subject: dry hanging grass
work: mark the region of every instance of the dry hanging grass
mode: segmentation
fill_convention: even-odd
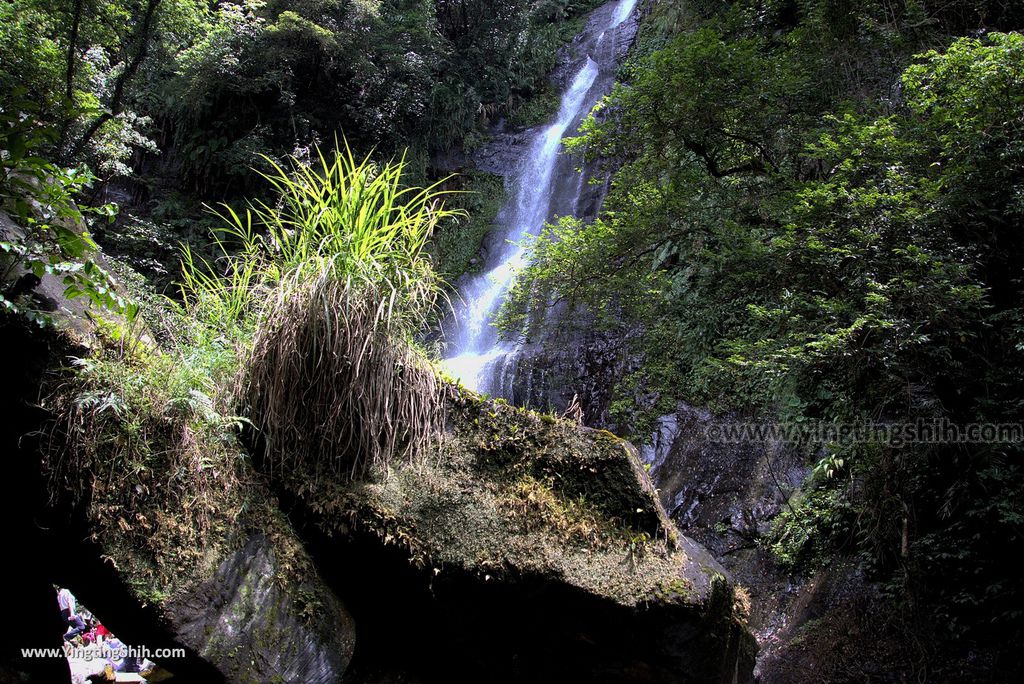
[[[319,475],[323,471],[353,479],[364,477],[375,467],[386,467],[396,460],[408,461],[429,449],[443,428],[440,383],[428,362],[407,342],[402,326],[393,322],[394,291],[338,279],[328,269],[312,280],[281,289],[258,327],[251,356],[240,382],[242,400],[247,406],[249,417],[263,435],[268,465],[272,468],[306,468]]]

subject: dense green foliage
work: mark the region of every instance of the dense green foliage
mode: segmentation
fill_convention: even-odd
[[[132,278],[119,261],[141,271],[161,290],[180,278],[180,304],[149,298],[145,317],[172,348],[202,358],[223,353],[239,362],[275,330],[303,331],[281,319],[302,317],[303,311],[283,312],[295,299],[328,297],[332,306],[350,307],[354,358],[362,357],[357,336],[385,334],[406,351],[379,362],[405,364],[409,383],[420,360],[411,342],[431,313],[440,285],[468,270],[503,196],[500,180],[480,173],[458,181],[429,166],[430,156],[474,147],[495,118],[514,116],[521,126],[542,116],[552,97],[547,79],[558,46],[572,36],[593,0],[494,3],[487,0],[288,0],[200,3],[189,0],[16,0],[0,6],[0,70],[4,206],[18,225],[17,234],[3,238],[5,280],[1,303],[10,312],[47,319],[30,304],[40,275],[62,277],[68,296],[86,295],[102,308],[124,310],[123,294],[92,259],[93,235],[82,230],[89,215],[115,219],[115,209],[101,198],[112,190],[129,205],[111,226],[96,226],[97,240],[116,256],[115,268]],[[351,152],[321,157],[319,141],[343,138],[376,159],[404,153],[403,161],[378,165]],[[169,305],[195,324],[167,328],[159,312]],[[441,206],[454,190],[452,204],[473,210],[473,217]],[[243,195],[271,197],[239,208]],[[204,201],[217,206],[213,219],[201,209]],[[179,278],[176,260],[179,241],[184,269]],[[388,411],[401,406],[384,398]],[[441,265],[438,280],[431,257]],[[378,425],[366,417],[366,431]]]
[[[139,153],[148,155],[145,172],[206,197],[246,189],[254,180],[248,169],[264,154],[280,157],[343,133],[357,147],[383,146],[390,152],[412,147],[426,152],[477,141],[489,121],[518,111],[535,93],[546,92],[545,76],[554,63],[556,47],[576,25],[570,21],[594,3],[581,0],[497,3],[484,0],[348,0],[195,3],[191,0],[63,0],[56,4],[19,0],[0,7],[0,41],[4,46],[0,85],[5,92],[22,86],[40,107],[39,120],[60,130],[51,153],[67,160],[90,159],[102,177],[138,172]]]
[[[391,332],[409,343],[432,313],[440,287],[425,247],[438,222],[463,214],[443,207],[449,192],[441,189],[442,181],[423,189],[404,185],[404,159],[378,166],[368,158],[357,159],[347,147],[324,153],[316,149],[317,166],[306,166],[293,156],[283,167],[271,162],[273,170],[264,177],[275,190],[273,201],[252,200],[243,213],[225,205],[215,212],[222,224],[213,237],[220,254],[212,262],[198,255],[187,245],[182,246],[181,302],[192,318],[208,330],[208,338],[226,338],[245,349],[260,326],[269,324],[275,299],[286,300],[317,279],[337,281],[353,291],[382,298],[385,306],[372,316]]]
[[[506,318],[555,298],[573,301],[608,326],[644,330],[635,347],[645,361],[637,373],[621,379],[616,406],[621,429],[643,438],[655,417],[682,399],[729,410],[800,421],[897,423],[941,417],[958,424],[1019,422],[1024,373],[1020,228],[1024,191],[1024,35],[995,32],[957,38],[978,26],[1017,28],[1024,15],[1013,3],[852,3],[806,0],[798,2],[677,3],[652,17],[626,81],[602,105],[604,116],[587,120],[572,146],[579,154],[615,160],[618,165],[602,218],[586,226],[569,219],[549,229],[533,246],[534,262],[519,285]],[[891,588],[917,628],[938,641],[962,637],[960,654],[971,644],[1010,644],[1021,637],[1024,597],[1020,581],[1008,579],[1001,555],[1024,548],[1020,444],[932,444],[816,443],[821,463],[802,500],[778,519],[773,544],[787,561],[822,559],[839,548],[860,554],[868,568]]]
[[[356,149],[386,157],[407,151],[406,181],[422,184],[446,174],[431,168],[430,156],[479,145],[490,123],[503,116],[523,126],[543,117],[554,99],[547,77],[559,45],[573,35],[594,0],[495,3],[488,0],[289,0],[199,3],[188,0],[17,0],[0,6],[0,108],[32,130],[37,144],[32,155],[68,168],[85,164],[99,181],[87,195],[81,184],[76,188],[78,205],[86,207],[111,186],[129,201],[116,225],[96,231],[98,242],[167,288],[173,276],[165,263],[181,240],[211,259],[218,254],[205,238],[212,223],[201,206],[272,191],[265,175],[291,155],[309,163],[317,144],[344,136]],[[446,221],[432,250],[443,263],[442,274],[453,279],[472,266],[469,262],[500,199],[500,187],[482,178],[468,189],[488,195],[461,203],[480,212],[481,219]]]
[[[478,171],[469,171],[451,179],[450,184],[457,189],[448,199],[448,206],[458,206],[466,213],[455,221],[447,221],[440,224],[433,240],[436,270],[438,274],[450,281],[464,273],[476,271],[481,267],[478,256],[482,243],[489,232],[495,228],[495,218],[506,198],[503,177]]]
[[[117,291],[112,279],[96,260],[97,247],[86,227],[99,219],[113,221],[117,206],[79,207],[74,200],[96,179],[87,167],[63,168],[36,156],[36,150],[46,143],[46,131],[38,130],[33,120],[24,113],[10,113],[0,109],[0,143],[4,152],[0,159],[0,209],[9,223],[0,224],[0,311],[26,317],[41,326],[53,323],[48,310],[53,304],[35,297],[35,288],[46,278],[52,278],[66,299],[87,298],[91,304],[124,313],[130,318],[136,314],[136,304],[126,301]],[[22,107],[32,110],[32,103],[24,103]]]
[[[412,340],[429,317],[440,282],[469,271],[504,196],[500,178],[477,173],[433,183],[461,152],[482,144],[489,124],[504,116],[514,127],[538,123],[558,104],[546,75],[561,45],[597,0],[251,0],[205,3],[188,0],[13,0],[0,4],[0,201],[19,229],[0,238],[0,308],[45,322],[31,295],[39,277],[56,278],[68,294],[135,315],[94,257],[93,230],[148,274],[177,280],[177,241],[184,241],[180,299],[154,298],[141,312],[167,349],[140,348],[136,330],[109,330],[122,353],[81,367],[88,391],[74,402],[74,415],[141,439],[175,411],[187,417],[188,429],[172,439],[233,440],[238,405],[268,433],[300,430],[314,452],[342,433],[361,457],[329,465],[357,475],[421,439],[433,427],[434,374],[423,373]],[[601,216],[589,225],[569,216],[539,236],[504,317],[511,326],[561,300],[587,310],[579,320],[622,333],[641,364],[618,382],[613,410],[621,432],[645,439],[655,418],[684,400],[735,414],[800,423],[901,423],[942,418],[956,424],[1018,422],[1024,407],[1024,240],[1024,36],[1024,8],[1012,0],[673,0],[651,3],[624,80],[585,123],[569,151],[607,163],[614,179]],[[814,443],[808,451],[814,473],[763,541],[786,566],[811,570],[839,554],[854,555],[894,602],[892,613],[928,642],[938,669],[978,646],[980,669],[1017,664],[1000,646],[1023,639],[1024,591],[1004,560],[1024,550],[1024,482],[1019,444],[911,443]],[[373,388],[322,396],[321,413],[304,411],[297,390],[321,381],[304,361],[330,342],[358,357],[380,332],[400,345],[375,344],[348,386]],[[375,159],[407,153],[401,162],[379,165],[348,150],[321,156],[319,144],[343,137]],[[203,201],[217,206],[212,249],[195,246]],[[118,217],[101,194],[113,190],[130,199],[133,216]]]

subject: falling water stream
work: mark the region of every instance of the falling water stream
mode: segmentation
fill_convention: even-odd
[[[451,328],[447,333],[447,357],[444,362],[450,373],[471,389],[495,393],[495,379],[500,368],[507,367],[519,352],[518,343],[501,340],[492,323],[527,255],[523,242],[527,236],[537,235],[546,222],[558,211],[572,212],[584,186],[580,173],[572,165],[558,164],[562,137],[573,130],[610,86],[617,59],[617,46],[620,28],[636,7],[637,0],[619,0],[605,24],[587,28],[595,35],[583,35],[581,43],[586,51],[585,58],[562,94],[559,110],[552,122],[534,132],[518,164],[512,185],[511,202],[501,211],[504,218],[500,246],[485,263],[485,272],[470,279],[460,290],[461,305],[457,307]],[[556,197],[556,188],[568,173],[577,176],[568,197]]]

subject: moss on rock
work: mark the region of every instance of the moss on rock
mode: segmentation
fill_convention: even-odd
[[[369,481],[345,483],[321,473],[299,469],[273,475],[287,490],[306,503],[323,531],[336,535],[358,531],[372,533],[385,545],[401,547],[413,563],[442,573],[447,567],[469,572],[487,581],[513,578],[526,574],[551,578],[623,605],[636,607],[664,600],[694,607],[704,606],[712,589],[711,577],[725,573],[712,558],[674,531],[631,445],[607,432],[588,429],[571,422],[484,399],[457,387],[449,392],[449,428],[433,457],[384,473]]]
[[[608,432],[591,430],[565,420],[514,407],[452,387],[447,395],[448,430],[431,457],[378,472],[368,481],[346,482],[310,465],[272,473],[272,480],[303,510],[302,517],[318,529],[315,557],[334,568],[363,600],[369,614],[402,609],[402,618],[433,632],[424,648],[401,675],[424,676],[451,668],[462,677],[488,676],[503,681],[551,675],[552,657],[573,676],[623,682],[640,675],[654,681],[748,680],[756,647],[736,608],[738,603],[723,569],[703,548],[674,531],[631,446]],[[377,627],[375,659],[391,644],[408,644],[392,634],[394,623],[384,620]],[[536,631],[531,645],[506,644],[505,636],[524,629]],[[456,665],[446,649],[454,642],[477,654]],[[517,663],[502,670],[505,657]],[[352,558],[366,569],[347,566]]]

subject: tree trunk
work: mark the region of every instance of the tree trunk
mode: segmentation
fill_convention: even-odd
[[[123,111],[128,82],[134,77],[145,58],[148,50],[149,41],[154,29],[156,14],[162,0],[147,0],[146,9],[135,36],[134,45],[134,53],[130,58],[124,70],[117,80],[107,109],[91,123],[83,135],[75,144],[67,157],[68,162],[79,156],[103,124],[110,120]]]

